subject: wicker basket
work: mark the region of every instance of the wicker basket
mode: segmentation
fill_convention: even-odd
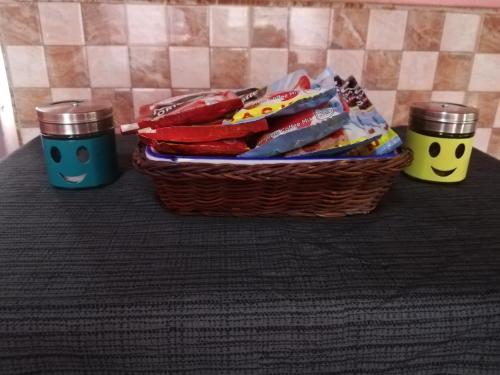
[[[398,156],[386,158],[341,160],[326,162],[315,162],[299,164],[238,165],[226,164],[182,163],[148,160],[145,155],[144,146],[139,145],[134,152],[133,161],[135,168],[153,178],[156,191],[162,203],[170,210],[179,214],[194,215],[271,216],[307,216],[334,217],[371,212],[391,185],[394,177],[412,160],[411,151],[403,150]]]

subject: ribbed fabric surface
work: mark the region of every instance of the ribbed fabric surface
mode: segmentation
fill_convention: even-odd
[[[373,214],[334,219],[274,219],[179,217],[166,212],[156,200],[150,179],[135,172],[128,163],[134,140],[118,140],[123,172],[118,182],[103,188],[80,191],[56,190],[47,184],[39,140],[31,143],[0,164],[0,374],[272,374],[500,374],[500,162],[474,151],[469,179],[458,185],[423,184],[401,176]]]

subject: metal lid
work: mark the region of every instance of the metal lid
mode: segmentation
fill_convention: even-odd
[[[464,105],[444,102],[419,102],[411,105],[410,112],[410,127],[416,130],[420,130],[444,133],[453,134],[467,134],[474,133],[479,113],[476,108],[470,107]]]
[[[111,129],[113,128],[112,113],[112,107],[109,103],[79,100],[69,100],[56,102],[41,106],[36,107],[37,114],[42,134],[51,135],[82,135],[96,133]]]

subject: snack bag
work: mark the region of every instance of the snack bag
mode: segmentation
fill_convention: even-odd
[[[139,129],[148,127],[153,129],[168,126],[176,126],[207,122],[219,119],[243,107],[243,103],[240,97],[230,91],[223,92],[192,94],[171,98],[149,105],[140,108],[141,116],[136,124],[125,124],[121,126],[122,133],[132,133]]]
[[[315,108],[328,102],[337,92],[337,88],[332,88],[320,89],[294,90],[275,93],[265,97],[251,105],[244,108],[235,113],[230,120],[224,120],[224,124],[230,125],[235,124],[255,121],[259,119],[290,115],[309,109]]]
[[[189,143],[194,142],[208,142],[227,139],[241,138],[267,130],[268,130],[268,124],[266,119],[261,119],[253,122],[231,125],[224,125],[220,122],[211,124],[185,126],[165,127],[154,129],[149,128],[139,129],[138,133],[141,139],[146,140],[151,140],[171,142]]]
[[[319,109],[308,109],[296,114],[271,120],[270,125],[271,130],[260,137],[257,142],[256,147],[245,153],[239,156],[244,158],[263,157],[268,157],[278,155],[314,142],[325,137],[334,132],[343,126],[348,117],[346,113],[338,113],[333,108],[327,107]]]
[[[190,143],[182,143],[164,142],[153,140],[149,143],[157,152],[161,153],[179,155],[216,156],[234,156],[245,152],[249,150],[246,141],[235,139],[233,140],[226,140],[210,142]]]

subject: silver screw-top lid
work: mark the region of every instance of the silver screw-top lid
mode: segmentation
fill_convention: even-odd
[[[40,125],[41,133],[45,135],[65,136],[78,135],[87,135],[102,132],[113,128],[113,123],[112,119],[113,113],[110,103],[80,100],[69,100],[65,101],[56,102],[41,106],[36,107],[37,114]]]
[[[410,110],[410,127],[415,130],[429,131],[450,134],[469,134],[474,133],[476,127],[476,123],[478,119],[479,111],[475,108],[459,104],[440,102],[419,102],[411,105]]]

